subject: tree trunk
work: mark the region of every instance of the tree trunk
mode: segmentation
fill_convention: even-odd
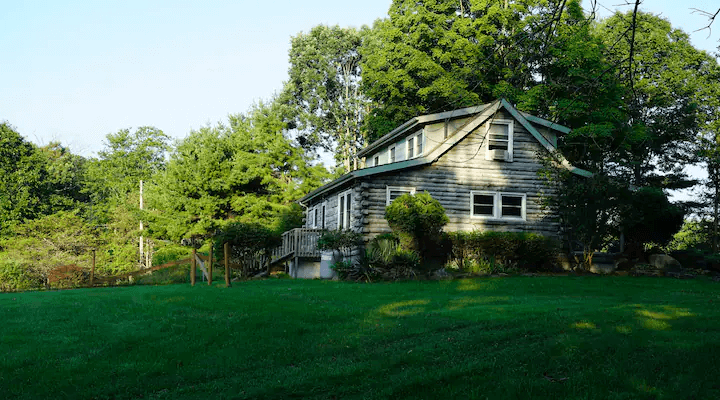
[[[714,208],[713,221],[713,230],[712,249],[714,253],[718,253],[718,213],[720,198],[719,200],[720,191],[720,187],[715,184]]]

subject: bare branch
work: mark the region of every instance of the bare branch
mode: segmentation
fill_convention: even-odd
[[[712,35],[712,30],[711,28],[714,22],[716,17],[720,14],[720,8],[714,13],[694,8],[691,8],[693,14],[699,14],[708,18],[708,25],[702,28],[698,29],[693,32],[701,31],[706,29],[709,31],[708,38]]]

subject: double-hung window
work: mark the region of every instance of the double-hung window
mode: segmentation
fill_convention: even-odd
[[[380,165],[380,159],[379,155],[375,155],[373,159],[374,160],[373,165],[373,166],[377,166]]]
[[[316,226],[316,218],[317,210],[314,206],[313,208],[308,208],[307,213],[307,227],[310,228],[315,228]]]
[[[486,141],[487,145],[486,150],[486,160],[491,160],[512,161],[513,157],[513,121],[509,120],[489,120],[486,125]]]
[[[404,187],[386,186],[386,205],[390,205],[394,200],[402,195],[407,194],[415,195],[415,187]]]
[[[322,205],[317,205],[313,207],[308,209],[307,226],[310,228],[325,228],[325,210],[326,206],[324,202]]]
[[[351,195],[352,191],[348,190],[338,195],[338,223],[337,230],[346,230],[350,229],[351,215],[351,209],[352,211],[351,202]]]
[[[470,202],[471,200],[471,216],[497,219],[522,220],[526,220],[526,205],[527,199],[525,194],[497,192],[471,191]]]
[[[396,146],[394,145],[389,148],[388,153],[389,159],[389,163],[394,163],[396,160]]]
[[[409,159],[422,156],[424,148],[424,136],[422,130],[417,133],[407,138],[407,159]]]

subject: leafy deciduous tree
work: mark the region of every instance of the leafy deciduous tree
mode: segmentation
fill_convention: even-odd
[[[330,27],[322,25],[312,28],[308,34],[301,33],[291,39],[289,79],[281,95],[281,101],[288,106],[284,118],[288,121],[289,127],[297,129],[299,133],[297,140],[302,147],[308,150],[323,148],[327,150],[334,150],[336,165],[347,171],[350,166],[348,161],[365,143],[365,136],[361,128],[368,104],[360,85],[360,48],[364,31],[351,28]]]

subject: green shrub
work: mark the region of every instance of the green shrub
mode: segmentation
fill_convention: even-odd
[[[339,278],[343,280],[362,281],[369,282],[375,280],[377,276],[377,274],[375,270],[364,263],[354,263],[349,260],[343,260],[332,265],[331,268],[337,272]]]
[[[366,248],[363,264],[381,278],[387,280],[407,279],[416,277],[420,263],[420,256],[416,251],[404,249],[400,246],[397,238],[392,235],[382,235],[375,238],[369,242]]]
[[[507,272],[516,270],[533,271],[545,271],[555,269],[557,265],[558,247],[556,241],[538,234],[523,232],[456,232],[448,233],[447,237],[451,243],[448,268],[457,268],[465,270],[487,273]]]
[[[425,192],[413,195],[406,194],[399,197],[386,207],[385,217],[390,227],[399,238],[402,247],[409,250],[421,250],[439,242],[443,227],[448,221],[445,210],[439,202],[431,197],[429,193]]]
[[[34,274],[27,268],[23,267],[20,263],[10,260],[0,261],[0,291],[4,292],[9,291],[17,291],[35,289],[41,288],[43,285],[43,280],[41,276]]]
[[[248,223],[234,222],[227,225],[214,236],[214,256],[216,260],[224,259],[224,243],[230,243],[230,256],[231,262],[240,264],[242,267],[239,271],[241,277],[246,278],[255,274],[265,269],[265,265],[256,262],[260,256],[269,256],[272,250],[282,243],[282,239],[281,234],[276,231],[255,223]]]
[[[350,248],[358,245],[362,243],[362,235],[352,231],[332,230],[334,231],[324,231],[318,239],[317,244],[318,249],[323,250],[339,250],[345,248]]]
[[[192,251],[190,247],[172,244],[161,247],[156,248],[153,253],[153,265],[161,265],[166,263],[189,258],[192,256]]]

